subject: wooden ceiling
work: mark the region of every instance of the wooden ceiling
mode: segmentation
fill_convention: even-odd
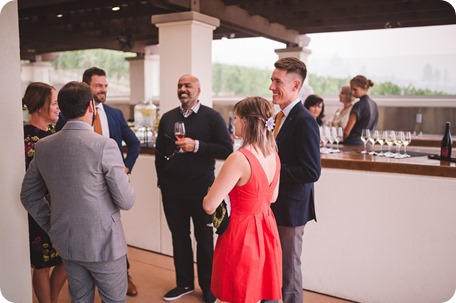
[[[100,48],[129,51],[143,53],[145,46],[158,44],[158,28],[151,23],[151,15],[167,14],[192,10],[220,19],[221,25],[214,32],[214,39],[219,39],[223,37],[234,38],[262,36],[285,43],[290,46],[299,44],[299,35],[314,33],[425,26],[456,24],[456,16],[454,8],[446,1],[438,0],[260,0],[73,0],[18,0],[21,59],[34,61],[36,55],[61,51]],[[116,6],[120,9],[116,11],[111,10]]]

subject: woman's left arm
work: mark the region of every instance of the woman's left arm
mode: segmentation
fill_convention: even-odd
[[[203,208],[209,215],[213,214],[222,201],[239,181],[244,178],[248,171],[246,169],[250,170],[249,163],[243,154],[237,151],[236,151],[227,158],[208,193],[203,200]]]

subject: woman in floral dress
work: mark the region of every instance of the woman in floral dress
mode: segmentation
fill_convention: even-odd
[[[67,277],[61,258],[53,246],[48,234],[42,229],[30,215],[28,215],[29,228],[30,254],[33,271],[32,281],[35,294],[40,303],[46,302],[56,303],[61,289],[66,281]],[[34,156],[35,150],[35,145],[37,141],[55,132],[54,123],[58,120],[59,110],[57,102],[57,91],[51,86],[46,83],[35,82],[30,84],[27,88],[23,99],[23,103],[27,108],[30,115],[30,119],[24,126],[24,134],[25,156],[26,167],[27,169]],[[46,196],[46,197],[50,203],[50,197]]]

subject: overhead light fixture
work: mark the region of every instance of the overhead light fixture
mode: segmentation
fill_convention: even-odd
[[[385,29],[396,28],[402,27],[402,25],[400,21],[397,21],[393,22],[389,21],[385,23],[384,26]]]
[[[114,6],[113,8],[112,6],[112,11],[119,11],[120,9],[120,7],[118,6]]]
[[[56,17],[58,18],[62,18],[63,16],[63,14],[57,14]]]

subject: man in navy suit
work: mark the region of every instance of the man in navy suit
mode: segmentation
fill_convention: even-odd
[[[272,82],[269,88],[272,92],[272,102],[279,106],[281,110],[277,116],[275,133],[281,165],[279,192],[277,200],[271,206],[276,219],[283,252],[283,279],[282,294],[284,303],[303,303],[303,289],[301,267],[301,258],[303,237],[305,224],[311,220],[316,220],[314,201],[314,184],[319,178],[321,173],[319,143],[320,141],[318,125],[316,121],[304,106],[298,95],[307,74],[306,64],[296,58],[289,57],[280,59],[274,64],[275,68],[271,77]]]
[[[101,129],[96,131],[105,137],[114,139],[118,145],[125,167],[125,171],[128,175],[132,170],[140,151],[140,142],[128,125],[121,110],[105,105],[108,85],[105,71],[96,67],[92,67],[84,71],[82,81],[89,85],[97,108],[97,113]],[[136,287],[132,280],[130,275],[128,275],[128,288],[127,295],[132,296],[136,296],[138,292]],[[55,129],[60,130],[67,121],[61,114],[58,122]],[[122,140],[126,143],[127,149],[126,158],[122,151]],[[127,270],[130,266],[127,257]]]

